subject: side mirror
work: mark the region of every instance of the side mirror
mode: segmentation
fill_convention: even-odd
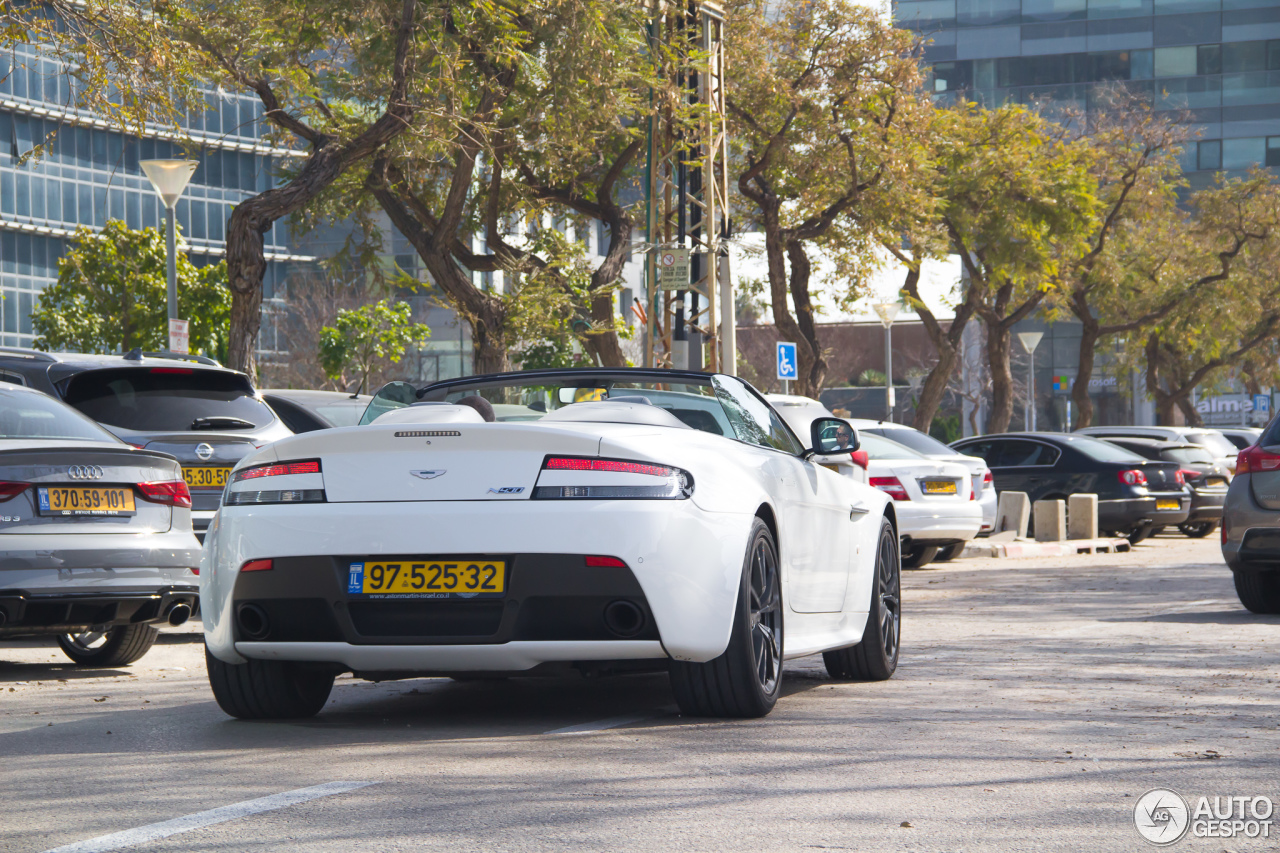
[[[829,456],[850,454],[860,449],[856,432],[848,422],[842,419],[830,417],[825,417],[812,420],[810,427],[810,454],[814,456]]]
[[[382,387],[374,396],[368,405],[360,420],[358,425],[365,425],[370,423],[379,416],[388,411],[405,407],[418,402],[417,389],[408,382],[400,381],[393,381]]]

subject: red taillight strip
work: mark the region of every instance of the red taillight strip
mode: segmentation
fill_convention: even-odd
[[[317,474],[322,472],[319,460],[308,460],[306,461],[277,463],[251,467],[235,472],[234,481],[240,481],[265,477],[301,474]]]
[[[1280,455],[1273,454],[1268,452],[1258,445],[1254,445],[1240,452],[1237,457],[1235,474],[1252,473],[1263,471],[1271,471],[1280,468]]]
[[[589,555],[585,557],[585,565],[588,567],[613,567],[626,568],[627,566],[625,562],[618,558],[610,556]]]
[[[0,502],[7,501],[21,494],[29,487],[28,483],[5,481],[0,481]]]
[[[192,508],[192,501],[189,489],[185,481],[145,482],[136,484],[136,488],[142,498],[151,502],[180,507]]]
[[[873,477],[869,478],[869,485],[879,489],[890,495],[894,500],[907,501],[911,499],[902,483],[897,477],[890,476],[888,477]]]
[[[564,457],[548,457],[544,463],[543,470],[596,471],[614,473],[639,474],[662,477],[672,477],[675,469],[665,466],[619,460],[592,458]]]
[[[240,570],[242,572],[265,571],[273,570],[273,559],[259,559],[249,561],[243,564]]]

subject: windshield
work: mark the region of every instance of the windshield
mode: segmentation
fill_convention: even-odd
[[[1083,436],[1071,436],[1066,439],[1071,447],[1096,461],[1122,463],[1140,463],[1146,461],[1140,456],[1129,450],[1120,447],[1109,442]]]
[[[872,434],[887,438],[894,442],[905,446],[925,455],[938,455],[957,456],[962,455],[956,450],[929,436],[914,429],[884,429],[880,428],[868,429],[858,429],[859,436]]]
[[[144,367],[86,371],[71,378],[64,394],[65,401],[99,423],[130,430],[154,432],[164,431],[253,429],[271,424],[275,417],[265,403],[255,397],[253,388],[245,377],[234,372],[175,367]]]
[[[80,440],[119,444],[119,439],[73,409],[41,394],[26,392],[6,392],[0,388],[0,439],[39,440]]]
[[[860,449],[865,450],[871,460],[920,460],[926,457],[912,449],[882,436],[878,433],[865,430],[858,430]]]
[[[644,375],[630,376],[621,371],[617,374],[567,374],[528,378],[515,374],[501,379],[429,389],[420,398],[425,402],[455,402],[477,394],[492,403],[497,421],[529,421],[578,403],[624,398],[663,409],[691,428],[792,453],[800,453],[804,448],[774,411],[752,390],[735,378],[708,375],[704,381],[684,376],[675,381],[664,381]]]

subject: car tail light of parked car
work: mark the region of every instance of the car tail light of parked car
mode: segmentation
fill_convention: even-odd
[[[870,485],[881,490],[890,495],[893,500],[900,501],[909,501],[910,497],[900,480],[894,476],[889,476],[885,477],[871,477],[869,481]]]
[[[1146,485],[1147,481],[1146,475],[1143,471],[1136,469],[1128,469],[1117,472],[1118,479],[1124,484],[1134,486],[1139,486]]]
[[[28,488],[30,484],[21,482],[0,481],[0,502],[7,501],[21,494]]]
[[[1270,453],[1259,446],[1255,445],[1240,452],[1237,457],[1235,474],[1269,471],[1280,469],[1280,455]]]
[[[151,502],[177,507],[192,508],[192,499],[186,482],[182,480],[176,481],[152,482],[145,482],[136,484],[136,488],[142,498]]]
[[[672,466],[627,460],[593,458],[548,456],[544,461],[539,482],[531,496],[535,499],[687,499],[692,495],[694,487],[692,476],[686,471]],[[559,482],[545,483],[548,472],[555,474],[571,474],[572,483]],[[637,483],[627,477],[638,475],[654,478],[658,483]]]

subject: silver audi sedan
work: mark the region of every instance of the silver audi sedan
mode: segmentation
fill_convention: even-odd
[[[168,454],[133,448],[69,406],[36,390],[0,383],[0,641],[16,637],[53,636],[72,661],[84,666],[122,666],[142,657],[156,641],[158,623],[182,624],[197,608],[200,547],[192,531],[191,496],[178,462]]]

